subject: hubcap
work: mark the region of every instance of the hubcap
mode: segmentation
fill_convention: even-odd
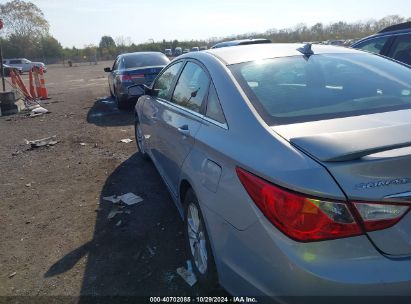
[[[139,124],[137,124],[136,129],[136,137],[139,150],[142,154],[145,154],[145,152],[143,138],[142,132]]]
[[[207,270],[207,262],[208,258],[206,244],[204,225],[201,220],[199,216],[199,212],[196,206],[191,202],[188,208],[187,221],[187,226],[189,242],[190,247],[193,258],[196,266],[198,270],[201,274],[205,274]]]

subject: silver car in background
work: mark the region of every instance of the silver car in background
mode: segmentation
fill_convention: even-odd
[[[4,59],[2,63],[13,67],[22,70],[22,72],[28,72],[34,67],[38,67],[42,68],[44,72],[47,72],[47,68],[45,64],[41,62],[33,62],[25,58],[16,58],[12,59]]]
[[[206,287],[218,281],[230,294],[251,296],[364,295],[411,295],[411,111],[411,69],[385,58],[360,51],[331,46],[288,44],[259,44],[188,53],[171,62],[159,75],[136,104],[136,137],[140,154],[151,159],[164,180],[185,223],[187,251],[198,279]]]

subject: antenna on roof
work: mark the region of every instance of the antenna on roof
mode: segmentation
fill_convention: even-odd
[[[312,46],[312,44],[310,43],[305,44],[303,47],[298,48],[297,51],[298,51],[304,55],[305,56],[309,58],[310,56],[314,54],[314,53],[311,48]]]

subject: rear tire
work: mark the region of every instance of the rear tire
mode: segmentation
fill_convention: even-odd
[[[113,93],[116,104],[118,109],[121,110],[126,110],[127,108],[127,102],[126,104],[127,99],[123,97],[121,98],[117,92],[116,88],[114,86],[113,89]]]
[[[117,94],[115,98],[117,106],[119,110],[123,110],[127,109],[127,105],[126,104],[122,98],[119,98]]]
[[[187,249],[187,255],[192,264],[192,268],[200,284],[202,289],[208,290],[212,290],[218,287],[218,277],[209,238],[207,233],[204,219],[196,196],[193,190],[188,189],[184,199],[185,213],[184,221],[185,227],[185,238]]]
[[[143,134],[141,127],[139,122],[135,122],[135,138],[138,150],[141,156],[144,160],[148,160],[149,158],[148,154],[146,153]]]

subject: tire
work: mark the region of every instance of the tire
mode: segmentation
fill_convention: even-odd
[[[201,288],[210,291],[218,287],[218,277],[211,247],[203,216],[196,196],[193,190],[188,189],[184,199],[185,213],[184,219],[185,229],[185,241],[187,249],[187,257],[191,262],[193,271],[201,285]],[[198,225],[196,222],[198,218]],[[197,232],[195,230],[197,226]]]
[[[117,107],[119,110],[123,110],[127,109],[127,105],[125,103],[122,99],[123,98],[119,98],[117,94],[116,94],[115,98],[117,106]]]
[[[144,143],[143,139],[143,135],[139,122],[135,122],[135,138],[137,147],[139,152],[141,156],[144,160],[149,160],[149,157],[147,153],[146,152]]]
[[[113,94],[115,94],[114,97],[117,107],[120,110],[126,110],[128,107],[127,103],[127,99],[123,97],[124,98],[119,97],[119,95],[116,91],[116,89],[117,88],[113,87]]]

